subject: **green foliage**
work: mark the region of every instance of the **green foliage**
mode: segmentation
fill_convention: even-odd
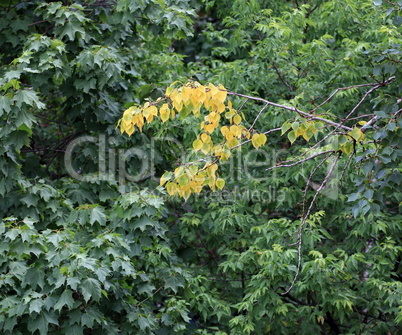
[[[171,242],[166,234],[168,229],[161,221],[163,210],[161,198],[145,190],[138,193],[129,193],[116,199],[112,209],[86,204],[71,211],[66,221],[51,229],[37,230],[36,221],[25,217],[22,221],[12,217],[3,219],[0,230],[4,238],[1,244],[1,286],[2,298],[0,303],[2,307],[1,328],[4,334],[14,334],[16,329],[22,333],[37,331],[41,333],[85,334],[95,332],[103,334],[150,332],[155,329],[166,330],[171,329],[180,334],[188,320],[188,304],[182,299],[174,297],[188,282],[186,271],[181,267],[171,249]],[[170,306],[172,298],[180,308],[180,312]]]

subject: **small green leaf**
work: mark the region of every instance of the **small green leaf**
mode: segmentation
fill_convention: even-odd
[[[291,126],[290,122],[287,121],[282,125],[281,130],[281,135],[282,135],[288,131],[291,127]]]
[[[11,110],[11,106],[10,99],[8,97],[0,95],[0,115],[1,117],[4,113],[8,114]]]
[[[288,138],[291,143],[293,143],[296,139],[296,134],[294,130],[290,131],[288,134]]]

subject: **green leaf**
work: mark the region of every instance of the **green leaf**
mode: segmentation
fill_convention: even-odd
[[[61,295],[57,303],[55,304],[54,309],[57,310],[61,311],[61,309],[65,306],[67,306],[69,309],[73,307],[74,301],[73,297],[72,296],[72,291],[68,288],[64,290],[64,291]]]
[[[34,291],[38,286],[42,289],[43,289],[45,284],[44,277],[45,279],[45,274],[43,270],[39,268],[33,267],[28,269],[22,282],[23,287],[30,286]]]
[[[101,289],[100,282],[97,280],[92,278],[88,278],[84,280],[83,280],[81,284],[81,290],[85,301],[87,302],[91,299],[98,302],[101,297]]]
[[[41,311],[42,307],[44,304],[44,300],[40,299],[32,299],[29,305],[29,314],[33,314],[31,313],[36,312],[38,315]]]
[[[147,226],[154,227],[156,223],[152,220],[147,217],[143,217],[139,219],[138,219],[134,225],[134,229],[140,229],[142,232],[145,231]]]
[[[49,324],[59,325],[58,324],[58,322],[54,315],[48,312],[42,312],[42,313],[38,315],[35,319],[30,319],[28,323],[28,331],[29,329],[32,333],[38,330],[40,334],[40,335],[44,335],[48,334]]]
[[[96,222],[97,222],[102,226],[104,226],[106,224],[107,218],[103,207],[99,206],[92,208],[90,216],[90,224],[92,225]]]
[[[29,90],[19,90],[15,96],[14,97],[16,104],[18,108],[21,108],[23,103],[27,104],[29,106],[36,106],[36,108],[40,109],[45,107],[45,106],[39,99],[35,91]]]
[[[354,193],[350,194],[347,201],[349,202],[356,201],[360,196],[360,194],[358,193]]]
[[[288,131],[292,125],[291,124],[289,121],[287,121],[282,125],[281,129],[282,131],[281,135],[282,135]]]
[[[294,130],[293,130],[289,132],[287,136],[288,136],[289,141],[292,143],[296,140],[296,134]]]
[[[11,111],[11,104],[10,99],[6,96],[0,95],[0,118],[4,113],[7,114]]]
[[[174,276],[171,276],[165,280],[166,285],[164,286],[167,288],[169,288],[173,290],[175,294],[178,292],[178,288],[183,287],[184,287],[184,283],[183,278]]]
[[[64,28],[60,35],[61,39],[62,38],[67,35],[71,42],[72,41],[75,39],[75,35],[78,33],[79,33],[81,38],[85,38],[85,32],[81,26],[79,22],[73,22],[67,22],[64,26]]]
[[[33,123],[37,122],[36,121],[33,115],[24,109],[21,109],[18,113],[17,118],[15,122],[15,125],[17,128],[22,126],[23,125],[24,125],[29,128],[32,128]]]

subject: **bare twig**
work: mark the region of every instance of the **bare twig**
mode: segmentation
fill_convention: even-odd
[[[319,156],[329,153],[331,153],[331,154],[335,152],[335,150],[327,150],[308,157],[291,164],[281,164],[281,163],[274,166],[266,169],[265,171],[269,171],[276,168],[285,167],[291,167],[305,162]]]
[[[298,233],[298,242],[297,240],[298,248],[298,262],[296,272],[290,286],[284,293],[280,293],[281,295],[285,295],[289,293],[292,289],[298,278],[300,271],[301,267],[302,251],[302,234],[304,225],[305,225],[310,214],[316,199],[318,195],[324,187],[328,181],[338,161],[340,156],[338,155],[331,166],[326,176],[320,186],[317,190],[311,202],[307,211],[303,216],[301,224]]]
[[[253,128],[258,119],[261,115],[264,110],[270,105],[266,104],[259,112],[257,116],[254,120],[252,124],[248,130],[249,133]]]
[[[292,92],[293,90],[293,88],[285,81],[280,72],[278,68],[274,62],[273,61],[272,65],[276,72],[278,76],[281,81],[288,89],[288,90]]]
[[[325,100],[320,104],[310,111],[310,113],[314,113],[317,109],[321,107],[331,100],[339,91],[352,89],[355,88],[373,86],[377,86],[380,84],[376,83],[368,83],[366,84],[354,85],[347,87],[338,88]]]
[[[316,165],[310,174],[308,180],[307,180],[305,188],[303,192],[303,205],[302,209],[303,217],[305,216],[305,207],[307,200],[306,200],[308,188],[310,187],[312,183],[312,179],[318,169],[333,155],[333,151],[332,153],[329,153],[320,163]]]

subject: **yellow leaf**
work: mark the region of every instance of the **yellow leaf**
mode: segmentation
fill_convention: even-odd
[[[215,128],[214,124],[208,124],[204,126],[204,130],[209,133],[212,133],[216,127]]]
[[[234,137],[233,133],[231,131],[227,131],[225,134],[225,138],[227,141],[231,141]]]
[[[175,169],[174,174],[175,178],[179,178],[182,174],[183,176],[183,174],[185,170],[184,166],[179,166],[179,167]]]
[[[123,121],[130,122],[131,120],[132,114],[131,109],[132,108],[128,109],[124,112],[122,119]]]
[[[230,129],[226,126],[222,126],[220,130],[223,136],[226,136],[226,134],[229,130]]]
[[[265,134],[255,134],[252,136],[252,140],[251,140],[254,147],[257,149],[262,146],[266,143],[267,138]]]
[[[197,174],[198,170],[198,167],[195,165],[191,165],[188,169],[188,174],[192,177]]]
[[[299,136],[303,136],[303,134],[304,134],[306,130],[306,126],[302,124],[295,130],[294,130],[296,134],[297,138]]]
[[[192,186],[192,190],[193,189],[195,193],[199,194],[202,190],[202,185],[198,184],[195,184],[195,182]]]
[[[184,190],[182,194],[182,197],[186,200],[190,197],[191,193],[191,189],[187,189],[189,190]]]
[[[227,144],[227,146],[229,149],[238,145],[239,144],[239,140],[237,138],[233,138],[229,140],[228,140],[226,144]]]
[[[235,110],[229,110],[229,111],[225,113],[225,117],[229,119],[230,119],[234,116],[235,116],[236,113]]]
[[[221,178],[218,178],[215,182],[216,187],[220,189],[224,189],[223,188],[225,184],[225,181]]]
[[[186,86],[182,88],[181,95],[182,102],[187,105],[190,101],[190,99],[192,92],[192,88]]]
[[[235,136],[237,137],[241,136],[241,129],[240,127],[236,125],[232,125],[231,127],[230,125],[230,129],[229,127],[231,133]]]
[[[203,146],[203,142],[201,140],[197,139],[192,143],[194,144],[192,144],[195,151],[201,150]]]
[[[224,91],[220,90],[220,91],[215,94],[214,94],[213,98],[218,101],[222,103],[226,100],[227,95],[227,91]]]
[[[126,133],[130,136],[134,133],[134,129],[135,130],[133,125],[131,123],[130,126],[125,129]]]
[[[225,104],[221,102],[217,102],[219,103],[215,103],[214,105],[216,112],[220,114],[223,113],[226,108]]]
[[[364,134],[359,128],[355,127],[347,134],[349,135],[354,139],[357,141],[360,141],[362,138],[363,140]]]
[[[166,89],[165,96],[168,96],[169,97],[174,90],[174,86],[177,82],[178,84],[178,81],[175,81]]]
[[[207,170],[209,175],[211,175],[211,173],[213,174],[217,171],[218,167],[218,166],[215,162],[214,164],[208,165],[208,166]]]
[[[177,184],[173,182],[168,182],[166,185],[166,189],[169,195],[175,195],[177,192]]]
[[[202,148],[201,151],[205,154],[209,153],[212,147],[212,141],[208,141],[210,142],[206,142],[204,143]]]
[[[156,106],[150,106],[145,109],[147,110],[149,114],[150,115],[156,116],[158,112],[158,110]],[[144,116],[145,114],[145,110],[144,111]]]
[[[304,139],[308,142],[313,135],[313,134],[310,129],[307,129],[302,135]]]
[[[194,176],[193,180],[199,184],[202,184],[205,180],[205,171],[202,171],[198,173],[198,174]]]
[[[208,93],[207,91],[207,96],[212,97],[216,95],[219,91],[219,90],[216,86],[211,83],[209,83],[207,87],[207,89],[209,89]]]
[[[340,150],[346,154],[346,155],[350,155],[348,154],[352,153],[353,149],[353,145],[350,141],[348,142],[347,142],[343,145],[340,147]]]
[[[173,107],[177,110],[175,111],[179,112],[183,109],[183,105],[181,101],[182,100],[175,100],[177,101],[173,101]]]
[[[149,114],[146,118],[147,122],[151,123],[153,120],[154,116],[151,114]]]
[[[233,122],[238,125],[239,124],[241,123],[241,119],[242,120],[240,115],[235,115],[233,118]]]
[[[210,114],[205,117],[205,120],[210,122],[211,123],[218,123],[220,120],[220,115],[215,112],[211,112]]]
[[[209,97],[206,97],[205,101],[204,99],[204,107],[208,110],[210,110],[211,106],[211,99]]]
[[[163,123],[167,121],[168,120],[170,115],[170,111],[168,105],[169,104],[163,104],[160,109],[160,111],[159,109],[160,117]]]
[[[201,135],[201,140],[205,143],[211,142],[211,138],[208,134],[204,133]]]

